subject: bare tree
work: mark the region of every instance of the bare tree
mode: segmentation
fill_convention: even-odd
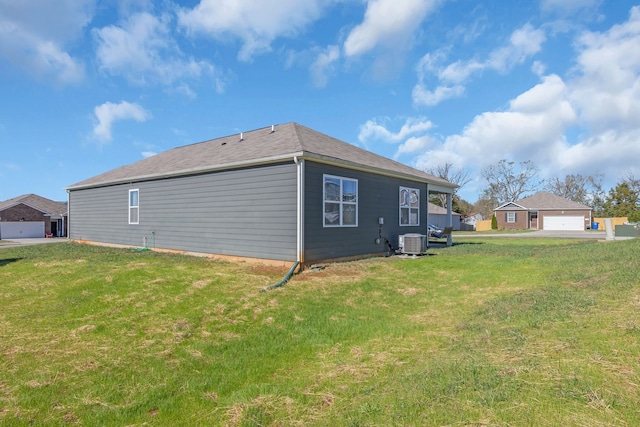
[[[457,187],[454,191],[453,196],[456,197],[459,190],[471,181],[468,171],[461,169],[455,169],[452,163],[447,162],[425,171],[433,175],[446,180],[456,185]],[[446,194],[439,194],[431,201],[443,207],[446,207]]]
[[[531,161],[526,161],[517,163],[503,159],[497,163],[490,165],[483,169],[481,173],[483,177],[489,185],[483,190],[482,199],[493,201],[496,206],[508,202],[516,201],[521,198],[526,194],[535,192],[539,188],[540,182],[538,178],[539,168]]]
[[[553,178],[547,181],[545,188],[549,192],[573,201],[584,204],[590,204],[593,198],[593,195],[601,190],[602,175],[588,176],[577,175],[566,175],[564,181],[557,178]]]

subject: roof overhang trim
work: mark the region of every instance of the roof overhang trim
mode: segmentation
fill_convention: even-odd
[[[404,173],[363,165],[356,163],[331,157],[301,151],[278,156],[257,159],[249,162],[245,161],[228,163],[211,167],[195,168],[176,171],[168,173],[144,175],[82,185],[74,185],[64,188],[68,191],[78,190],[152,180],[170,178],[236,169],[240,168],[266,165],[290,161],[294,161],[294,159],[314,161],[320,163],[366,172],[418,182],[429,184],[429,190],[435,192],[448,193],[452,193],[457,186],[453,184],[449,187],[443,182],[439,181],[435,182],[428,179]]]

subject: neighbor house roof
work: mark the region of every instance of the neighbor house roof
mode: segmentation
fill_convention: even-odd
[[[67,203],[54,201],[34,194],[27,194],[0,202],[0,212],[20,204],[24,204],[40,211],[46,214],[53,215],[65,215],[67,212]]]
[[[545,191],[541,191],[531,196],[522,199],[515,203],[507,203],[495,209],[498,210],[512,210],[522,208],[529,210],[591,210],[592,208],[586,205],[572,201]]]
[[[447,209],[430,202],[428,202],[428,213],[431,214],[447,214]],[[455,212],[452,211],[452,215],[460,215],[459,213]]]
[[[435,185],[445,190],[452,190],[457,186],[445,180],[331,137],[296,123],[287,123],[171,149],[131,164],[123,166],[72,185],[66,189],[70,190],[128,182],[201,173],[261,164],[266,164],[299,159],[306,159],[379,173],[402,177]]]

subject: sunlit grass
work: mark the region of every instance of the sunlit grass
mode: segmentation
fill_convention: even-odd
[[[605,244],[594,241],[490,237],[486,239],[470,238],[450,248],[429,249],[430,256],[413,259],[390,258],[329,265],[324,269],[302,272],[281,288],[261,293],[263,288],[280,280],[287,269],[216,261],[200,258],[71,244],[6,248],[0,249],[0,424],[15,425],[537,425],[640,425],[640,292],[639,239]]]

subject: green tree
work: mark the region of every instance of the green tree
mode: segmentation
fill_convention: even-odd
[[[491,222],[491,226],[492,230],[497,230],[498,228],[497,219],[495,214],[493,214],[492,217]]]
[[[604,203],[603,208],[605,216],[616,217],[627,217],[629,221],[634,222],[640,221],[640,195],[638,191],[633,188],[631,183],[627,180],[624,180],[616,185],[616,187],[610,190],[608,195]]]

